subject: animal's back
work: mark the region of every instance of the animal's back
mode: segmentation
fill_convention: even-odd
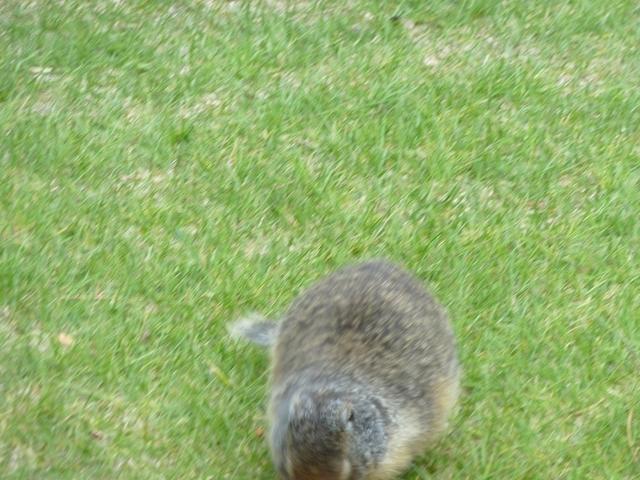
[[[342,269],[313,285],[294,301],[283,320],[273,353],[272,386],[272,406],[280,401],[290,387],[313,382],[340,384],[346,387],[361,385],[385,399],[392,411],[398,413],[397,423],[407,419],[405,415],[412,415],[410,421],[420,423],[420,429],[432,428],[434,435],[445,427],[440,420],[445,418],[457,395],[458,365],[453,334],[444,310],[412,275],[396,265],[383,261],[371,261]]]

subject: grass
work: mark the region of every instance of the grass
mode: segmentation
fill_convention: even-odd
[[[480,0],[318,1],[58,2],[5,0],[0,5],[0,352],[0,478],[132,478],[274,479],[263,434],[267,358],[261,351],[228,342],[224,324],[250,309],[276,316],[306,284],[350,260],[384,255],[405,263],[430,286],[452,314],[465,370],[463,399],[449,435],[417,462],[404,479],[485,478],[633,479],[640,475],[640,65],[637,1],[599,0],[516,2]]]

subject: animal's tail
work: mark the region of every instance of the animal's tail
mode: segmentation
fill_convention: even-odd
[[[233,338],[240,339],[245,339],[264,347],[273,345],[278,335],[279,323],[268,319],[257,313],[253,313],[234,322],[228,328],[230,334]]]

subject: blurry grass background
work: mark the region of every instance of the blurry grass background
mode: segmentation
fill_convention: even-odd
[[[391,257],[413,269],[448,307],[458,336],[465,370],[463,399],[449,435],[416,463],[405,479],[486,478],[637,478],[640,473],[640,7],[634,0],[516,1],[465,0],[241,1],[1,1],[0,9],[0,478],[129,478],[274,479],[263,434],[267,358],[263,352],[227,341],[224,324],[249,309],[276,316],[306,284],[346,262],[372,256]]]

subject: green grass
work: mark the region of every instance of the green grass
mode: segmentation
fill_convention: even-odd
[[[0,476],[4,479],[159,478],[274,479],[262,431],[267,360],[261,351],[228,342],[224,324],[249,310],[275,315],[309,282],[351,260],[382,255],[403,262],[428,283],[452,314],[465,371],[463,398],[449,435],[418,461],[405,479],[481,478],[486,479],[633,479],[640,473],[640,11],[635,0],[595,0],[516,2],[480,0],[344,1],[33,1],[4,0],[0,5]]]

